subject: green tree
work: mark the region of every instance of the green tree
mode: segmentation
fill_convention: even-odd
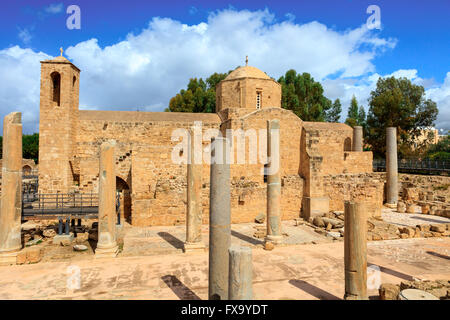
[[[348,110],[347,118],[345,122],[348,125],[352,127],[359,125],[359,111],[360,111],[356,97],[353,94],[351,101],[350,106]]]
[[[359,107],[358,116],[358,125],[365,127],[366,125],[366,113],[364,107],[362,105]]]
[[[326,115],[326,121],[329,122],[339,122],[341,115],[342,109],[340,99],[337,98],[333,103],[333,104],[329,111]]]
[[[367,137],[367,141],[376,155],[383,156],[386,150],[385,143],[385,135],[386,127],[396,127],[397,129],[400,156],[403,156],[401,144],[411,145],[416,137],[420,134],[420,129],[433,126],[437,116],[438,110],[435,102],[429,99],[425,99],[425,91],[422,86],[412,84],[410,80],[403,78],[388,77],[379,79],[375,90],[371,92],[369,100],[369,110],[367,118],[367,124],[368,128]]]
[[[444,160],[450,160],[450,136],[448,135],[443,138],[439,140],[437,144],[434,144],[430,145],[426,153],[426,157],[435,160],[435,159]]]
[[[36,163],[38,162],[39,154],[39,133],[35,133],[30,135],[24,134],[22,137],[22,154],[23,158],[28,159],[33,159]],[[3,158],[3,149],[2,151],[3,145],[3,138],[4,137],[0,136],[0,158]]]
[[[22,140],[23,154],[23,158],[28,159],[33,159],[36,163],[38,162],[39,154],[39,136],[38,132],[30,135],[23,135]]]
[[[286,109],[291,110],[304,121],[325,121],[328,117],[328,111],[332,106],[332,102],[323,95],[323,88],[321,84],[313,79],[309,73],[298,74],[295,70],[291,69],[277,81],[282,85],[282,107]]]
[[[215,112],[215,91],[216,85],[228,75],[229,73],[214,73],[204,81],[203,79],[191,78],[187,86],[187,90],[183,89],[175,96],[170,99],[169,106],[165,111],[170,112],[184,112],[207,113],[211,113]]]

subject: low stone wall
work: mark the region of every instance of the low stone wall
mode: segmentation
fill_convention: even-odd
[[[344,210],[344,202],[347,201],[359,201],[358,200],[366,202],[370,211],[369,216],[379,216],[381,213],[381,209],[383,204],[384,180],[370,173],[369,174],[363,173],[365,174],[351,174],[329,175],[323,177],[325,194],[330,198],[330,210]]]

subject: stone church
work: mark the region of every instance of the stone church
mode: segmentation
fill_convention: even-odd
[[[259,69],[247,65],[236,69],[216,86],[216,113],[188,113],[79,110],[79,92],[80,70],[62,55],[54,59],[41,61],[39,168],[39,191],[43,193],[98,192],[99,164],[99,146],[106,140],[113,139],[117,141],[116,156],[116,186],[121,195],[125,219],[133,225],[140,226],[184,224],[186,215],[187,165],[173,163],[171,157],[174,147],[180,142],[172,139],[173,131],[181,128],[190,129],[196,121],[201,121],[203,131],[217,129],[224,133],[228,130],[266,129],[267,120],[280,119],[280,165],[282,186],[281,203],[282,220],[302,217],[306,218],[332,210],[343,210],[344,200],[363,198],[369,203],[373,215],[380,212],[383,200],[383,182],[367,178],[367,173],[372,173],[372,152],[352,151],[353,128],[341,123],[305,122],[291,111],[281,108],[281,85]],[[264,164],[231,164],[231,197],[232,223],[252,222],[259,213],[266,214],[266,184],[263,170]],[[208,222],[209,206],[209,165],[204,162],[202,180],[203,223]],[[203,146],[207,147],[209,141],[203,140]]]

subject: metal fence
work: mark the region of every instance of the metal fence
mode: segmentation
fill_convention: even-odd
[[[436,174],[441,175],[448,175],[450,172],[450,161],[442,160],[420,159],[398,159],[398,172],[409,173]],[[374,171],[386,171],[386,163],[385,159],[373,159],[373,167]]]
[[[52,194],[32,193],[23,193],[23,202],[22,215],[24,219],[46,219],[44,218],[52,219],[64,216],[69,216],[73,218],[94,218],[98,216],[98,193],[92,193],[85,194],[81,193],[56,193]]]

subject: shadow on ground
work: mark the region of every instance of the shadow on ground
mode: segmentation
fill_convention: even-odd
[[[303,280],[291,279],[293,280],[289,280],[289,283],[296,287],[313,296],[321,300],[342,300],[342,299],[334,295],[315,286]]]
[[[172,275],[166,275],[162,277],[161,278],[164,282],[175,294],[181,300],[201,300],[197,295],[180,281],[176,276]]]

